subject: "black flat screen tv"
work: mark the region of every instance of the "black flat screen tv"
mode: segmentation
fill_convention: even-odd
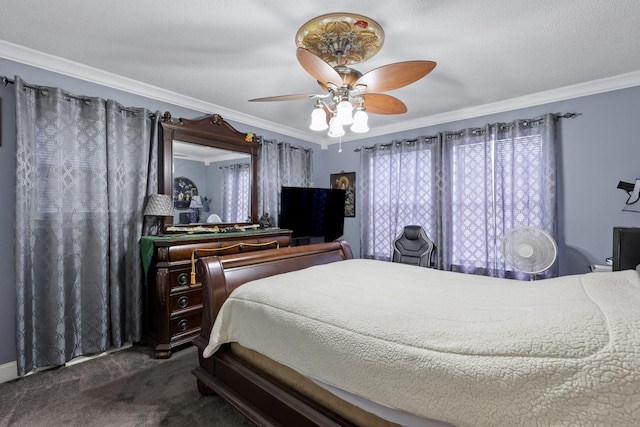
[[[613,270],[616,271],[631,269],[635,269],[640,263],[640,227],[614,227],[613,232]]]
[[[323,237],[326,243],[340,238],[344,231],[344,216],[345,190],[337,189],[290,187],[282,187],[281,191],[279,227],[292,230],[292,238],[315,237]]]

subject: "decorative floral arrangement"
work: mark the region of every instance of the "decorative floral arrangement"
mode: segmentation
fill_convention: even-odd
[[[359,27],[363,29],[366,29],[368,26],[368,22],[367,22],[363,20],[358,20],[354,25]]]
[[[253,140],[253,136],[254,136],[252,132],[248,132],[245,137],[245,141],[248,142],[252,142]]]

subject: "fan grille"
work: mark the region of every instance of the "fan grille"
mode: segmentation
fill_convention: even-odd
[[[551,235],[545,231],[534,227],[522,226],[509,230],[504,236],[501,243],[501,252],[506,262],[517,271],[528,273],[539,273],[545,271],[551,267],[556,260],[557,252],[557,246],[555,241]]]

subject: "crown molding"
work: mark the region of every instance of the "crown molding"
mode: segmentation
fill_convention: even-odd
[[[394,133],[479,117],[541,105],[607,92],[633,87],[640,86],[640,70],[615,76],[536,93],[510,99],[425,117],[410,121],[403,122],[401,126],[394,125],[377,128],[367,133],[367,137],[379,136]]]
[[[86,81],[174,105],[206,113],[218,113],[228,121],[233,121],[320,144],[322,139],[310,139],[309,134],[246,114],[215,104],[164,89],[99,69],[35,50],[0,40],[0,57],[20,63]]]
[[[217,113],[229,120],[292,137],[320,145],[323,149],[332,144],[338,143],[339,139],[329,137],[322,135],[317,136],[265,120],[218,105],[187,96],[62,58],[0,40],[0,56],[10,60],[119,90],[205,113]],[[640,70],[619,75],[496,102],[425,117],[392,125],[375,128],[365,134],[349,134],[341,138],[342,142],[346,142],[431,126],[529,107],[636,86],[640,86]]]

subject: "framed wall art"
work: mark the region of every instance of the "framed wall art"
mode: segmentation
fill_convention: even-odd
[[[332,174],[330,176],[331,189],[342,189],[346,191],[345,198],[345,208],[344,217],[355,217],[356,209],[356,202],[355,198],[356,190],[355,184],[356,176],[355,172],[340,172],[342,173]]]
[[[173,196],[174,206],[176,209],[183,210],[189,209],[193,196],[198,195],[198,191],[196,185],[191,179],[182,176],[174,178],[173,192]]]

